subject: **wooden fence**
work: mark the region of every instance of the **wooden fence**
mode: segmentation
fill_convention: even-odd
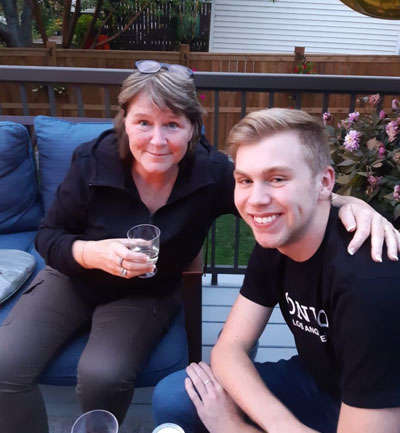
[[[47,48],[0,48],[0,64],[9,65],[89,67],[131,69],[136,60],[145,59],[152,59],[169,63],[180,63],[199,71],[229,72],[270,73],[292,73],[297,60],[304,54],[304,48],[296,47],[294,54],[247,54],[190,52],[188,45],[181,45],[179,51],[168,51],[90,50],[66,49],[57,48],[55,42],[49,42]],[[358,55],[338,55],[306,54],[307,60],[314,63],[317,74],[344,75],[391,76],[400,76],[400,56]]]
[[[109,68],[132,69],[135,61],[141,59],[155,59],[162,62],[184,64],[198,71],[266,73],[291,73],[302,55],[302,50],[292,55],[194,53],[189,51],[187,46],[182,46],[178,52],[131,51],[110,51],[59,49],[51,43],[45,48],[23,49],[0,49],[0,64],[16,65]],[[400,76],[400,56],[353,56],[309,55],[306,60],[314,62],[317,73],[333,75],[355,75]],[[93,85],[86,85],[81,88],[86,117],[113,117],[117,110],[117,97],[119,86],[110,87],[107,96],[100,88]],[[227,134],[232,127],[242,116],[242,92],[220,91],[218,97],[218,110],[219,114],[218,133],[221,149]],[[269,92],[250,92],[246,94],[246,112],[269,106],[294,107],[296,95],[290,92],[275,92],[272,102]],[[1,84],[0,89],[1,101],[1,114],[24,115],[19,97],[19,86]],[[30,115],[50,114],[48,90],[46,86],[27,86]],[[60,87],[56,87],[57,116],[77,116],[77,106],[76,93],[73,88]],[[208,112],[204,121],[209,138],[214,136],[215,93],[210,91],[199,91],[200,100]],[[348,95],[335,94],[330,96],[329,109],[336,118],[344,118],[350,104]],[[307,94],[302,96],[302,109],[319,116],[322,112],[323,94]],[[386,95],[383,105],[384,110],[391,110],[391,97]],[[111,98],[111,112],[105,112],[105,98]]]

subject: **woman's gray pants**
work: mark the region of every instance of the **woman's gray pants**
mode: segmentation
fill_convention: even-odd
[[[78,294],[67,277],[54,269],[47,267],[39,273],[31,285],[21,297],[0,327],[0,433],[48,433],[47,415],[44,404],[37,382],[38,378],[51,357],[63,344],[66,340],[85,325],[92,323],[89,340],[81,356],[78,367],[78,382],[76,391],[83,412],[100,408],[112,411],[121,424],[129,407],[133,395],[135,378],[145,363],[158,342],[163,336],[180,306],[178,294],[161,297],[136,295],[97,306],[87,304]]]

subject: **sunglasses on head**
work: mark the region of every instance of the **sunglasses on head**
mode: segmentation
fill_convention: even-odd
[[[193,76],[193,71],[185,66],[177,64],[172,64],[162,63],[152,60],[143,60],[135,62],[135,66],[140,73],[147,74],[151,74],[159,72],[160,70],[164,70],[184,77],[189,78]]]

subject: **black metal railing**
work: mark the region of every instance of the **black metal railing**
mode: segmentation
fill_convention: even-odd
[[[229,73],[196,72],[194,78],[198,90],[211,91],[213,94],[213,111],[214,131],[212,140],[217,147],[219,142],[220,93],[233,91],[241,93],[240,117],[247,113],[247,95],[251,92],[263,92],[268,94],[268,107],[275,106],[275,95],[279,93],[289,93],[294,98],[295,108],[301,108],[303,96],[310,94],[322,94],[320,113],[329,110],[331,94],[344,94],[349,96],[348,113],[355,110],[357,96],[379,93],[383,96],[387,95],[400,96],[400,77],[344,76],[320,75],[230,73]],[[73,87],[75,92],[78,117],[69,117],[70,120],[106,120],[102,118],[86,118],[85,103],[82,96],[81,85],[96,85],[103,94],[104,112],[107,118],[111,117],[111,99],[109,95],[109,86],[118,85],[132,72],[126,69],[102,69],[55,67],[0,66],[0,85],[6,82],[19,85],[20,105],[20,114],[9,115],[2,107],[6,102],[0,92],[0,120],[10,120],[32,126],[34,117],[30,113],[26,84],[34,83],[47,86],[48,100],[51,116],[56,114],[55,87],[61,83]],[[209,241],[211,245],[205,269],[212,274],[212,282],[217,283],[217,274],[244,274],[245,266],[239,264],[238,255],[240,244],[239,221],[235,221],[235,236],[233,260],[232,264],[222,265],[216,263],[215,253],[218,242],[215,223],[210,231]]]

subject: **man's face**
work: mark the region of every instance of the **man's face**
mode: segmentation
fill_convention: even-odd
[[[242,145],[237,151],[235,166],[235,204],[242,217],[251,228],[258,243],[265,248],[277,248],[283,253],[291,256],[290,252],[293,247],[298,248],[300,242],[308,237],[318,223],[317,207],[320,194],[323,173],[313,176],[310,167],[306,163],[298,133],[294,131],[286,131],[277,133],[269,137],[262,139],[257,144]]]

